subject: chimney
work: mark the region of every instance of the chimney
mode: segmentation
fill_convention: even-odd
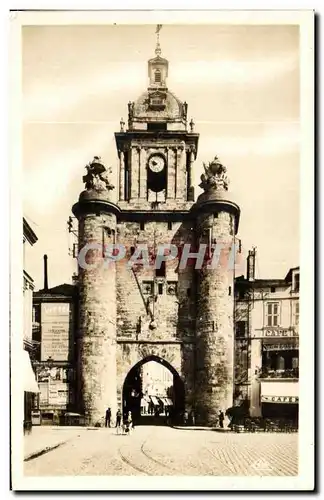
[[[47,263],[48,257],[45,253],[44,258],[44,290],[47,291],[48,289],[48,272]]]
[[[255,267],[256,251],[255,246],[251,251],[250,249],[248,254],[247,261],[247,280],[250,281],[254,281],[255,277]]]

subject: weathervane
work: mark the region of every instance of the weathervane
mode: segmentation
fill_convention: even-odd
[[[161,55],[161,50],[159,37],[159,33],[162,28],[162,25],[158,24],[156,28],[157,39],[157,43],[155,51],[156,55],[159,56]]]

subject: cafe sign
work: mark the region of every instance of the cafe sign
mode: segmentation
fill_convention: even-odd
[[[297,330],[289,328],[279,328],[267,327],[263,329],[262,329],[258,335],[257,331],[255,336],[268,337],[294,337],[298,336],[298,334]]]
[[[298,397],[294,396],[262,396],[261,398],[261,402],[264,403],[279,403],[294,404],[298,403],[299,399]]]

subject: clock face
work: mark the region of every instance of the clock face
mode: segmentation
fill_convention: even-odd
[[[158,155],[154,155],[152,156],[151,156],[148,162],[148,165],[151,171],[155,173],[158,173],[162,171],[164,167],[165,163],[165,161],[163,157]]]

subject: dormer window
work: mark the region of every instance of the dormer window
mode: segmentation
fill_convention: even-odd
[[[158,97],[156,98],[152,98],[151,101],[151,105],[156,106],[161,106],[163,103],[162,99]]]
[[[161,110],[165,108],[166,100],[166,94],[163,92],[157,91],[152,93],[151,92],[150,97],[149,104],[151,108],[157,110]]]
[[[161,83],[161,72],[158,68],[155,72],[155,83]]]

